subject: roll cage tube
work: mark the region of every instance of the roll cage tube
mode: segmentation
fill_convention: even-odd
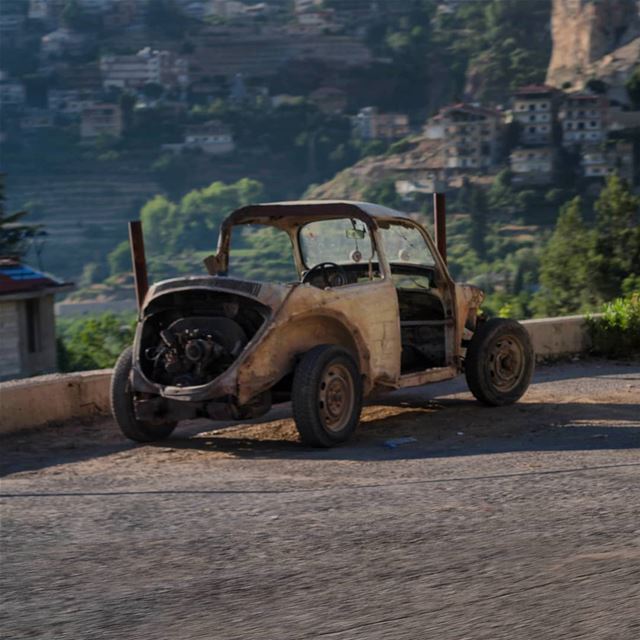
[[[357,219],[363,222],[367,226],[371,238],[373,251],[378,254],[380,263],[388,272],[388,266],[383,256],[379,250],[379,239],[376,233],[377,225],[373,218],[352,205],[315,205],[313,209],[322,209],[307,213],[303,211],[306,207],[301,207],[301,213],[293,215],[289,214],[268,214],[266,210],[262,215],[251,215],[244,210],[252,207],[237,210],[225,219],[222,224],[219,232],[216,254],[208,257],[203,261],[210,275],[226,275],[228,271],[232,229],[239,226],[253,224],[258,224],[283,230],[288,234],[291,240],[294,259],[300,276],[307,269],[301,253],[298,237],[299,229],[307,223],[320,220]],[[278,208],[264,206],[265,209]]]

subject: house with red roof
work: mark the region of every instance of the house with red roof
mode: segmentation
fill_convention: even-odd
[[[68,282],[64,282],[24,264],[16,257],[0,257],[0,380],[18,378],[57,371],[57,363],[54,303],[55,296],[73,289],[74,285]]]

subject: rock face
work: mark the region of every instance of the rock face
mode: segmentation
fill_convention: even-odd
[[[598,75],[596,71],[604,57],[608,55],[615,57],[615,52],[640,37],[640,2],[636,0],[553,0],[552,17],[552,29],[553,49],[547,75],[547,83],[560,88],[564,83],[571,83],[571,87],[578,88],[592,76]],[[639,60],[630,60],[630,67]]]

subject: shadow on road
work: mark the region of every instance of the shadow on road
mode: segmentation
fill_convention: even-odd
[[[235,457],[304,458],[365,461],[371,460],[473,455],[519,451],[567,451],[640,448],[640,419],[637,415],[638,406],[634,404],[602,404],[580,403],[552,404],[525,403],[511,407],[485,408],[472,401],[460,400],[444,400],[437,409],[431,402],[406,404],[390,415],[377,419],[362,421],[354,438],[345,445],[330,450],[320,450],[303,447],[292,434],[281,438],[248,432],[247,437],[239,436],[236,429],[233,435],[218,431],[185,438],[175,437],[161,447],[227,453]],[[402,437],[415,438],[415,442],[389,449],[386,442]]]
[[[373,400],[365,411],[355,436],[348,444],[331,450],[310,449],[299,443],[288,405],[277,406],[263,418],[246,424],[199,422],[180,425],[171,438],[156,445],[137,446],[123,438],[111,420],[103,419],[92,424],[60,426],[4,439],[0,476],[129,452],[144,451],[145,455],[131,456],[124,464],[153,465],[155,455],[167,450],[208,452],[241,459],[249,458],[359,460],[402,459],[474,455],[520,451],[566,451],[640,448],[640,417],[638,403],[574,401],[548,402],[522,402],[511,406],[494,408],[480,406],[468,393],[463,378],[415,389],[403,390]],[[585,379],[579,386],[582,390],[593,384],[596,391],[603,376],[616,386],[638,382],[639,366],[597,361],[538,368],[534,386],[553,383],[557,400],[557,383],[568,380]],[[385,446],[387,440],[400,437],[416,438],[413,442],[392,449]],[[606,398],[606,393],[599,390],[593,397]]]

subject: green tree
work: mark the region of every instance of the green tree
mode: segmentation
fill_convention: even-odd
[[[0,255],[16,255],[21,256],[26,252],[30,243],[35,239],[46,235],[43,225],[25,223],[21,220],[29,213],[26,211],[20,211],[12,213],[6,213],[5,208],[4,181],[5,175],[0,173]]]
[[[118,244],[114,250],[110,252],[107,258],[110,273],[112,276],[131,271],[132,269],[131,256],[129,242],[125,240]]]
[[[57,323],[58,333],[58,352],[59,366],[62,371],[75,371],[108,368],[113,366],[117,358],[124,348],[132,343],[134,332],[135,321],[132,317],[108,313],[100,315],[60,321]]]
[[[640,65],[635,67],[633,72],[626,83],[626,89],[634,109],[640,109]]]
[[[623,281],[631,275],[640,275],[640,198],[633,194],[628,184],[616,175],[610,176],[595,205],[596,213],[596,238],[592,263],[593,282],[602,301],[609,301],[621,295]]]
[[[400,198],[397,193],[395,186],[395,182],[393,178],[386,178],[368,187],[363,194],[363,200],[392,208],[399,208],[401,204]]]
[[[469,243],[471,247],[476,253],[480,260],[486,260],[487,248],[486,244],[488,229],[488,206],[487,197],[483,188],[467,183],[461,189],[457,199],[456,205],[470,214],[469,237]]]
[[[536,297],[535,306],[540,313],[547,315],[559,315],[578,311],[593,302],[592,285],[588,259],[593,246],[593,236],[584,225],[581,212],[582,201],[577,196],[561,209],[553,234],[542,253],[540,261],[540,290]]]
[[[174,250],[176,241],[175,232],[177,206],[163,195],[157,195],[146,203],[140,211],[140,218],[143,225],[145,240],[145,246],[149,253],[161,255]]]

